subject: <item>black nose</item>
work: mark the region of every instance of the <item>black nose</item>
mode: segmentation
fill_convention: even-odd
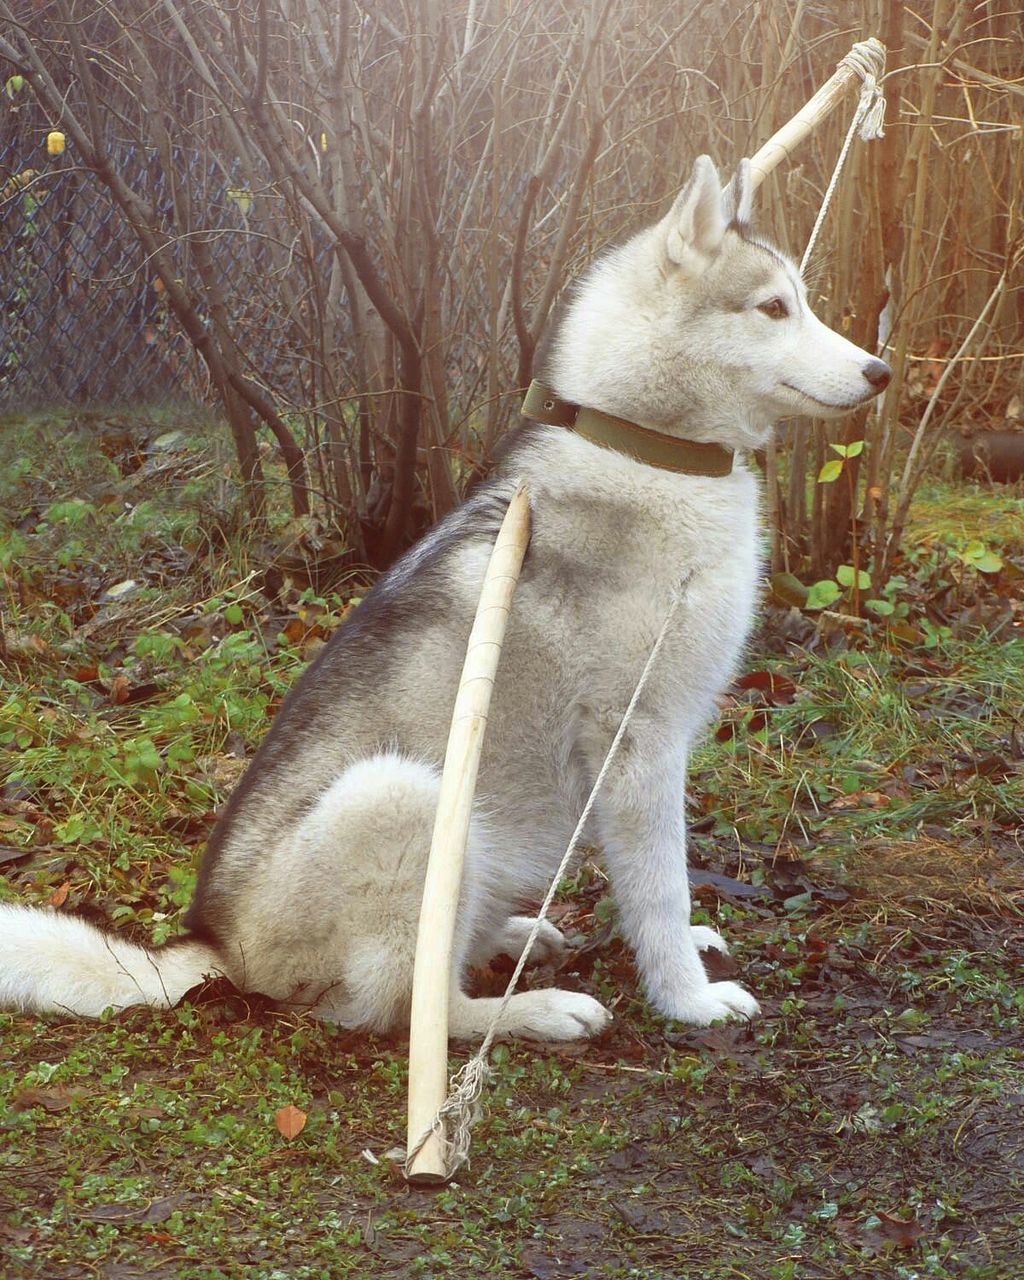
[[[862,369],[863,375],[870,385],[878,392],[882,391],[888,384],[891,378],[891,368],[881,360],[871,358]]]

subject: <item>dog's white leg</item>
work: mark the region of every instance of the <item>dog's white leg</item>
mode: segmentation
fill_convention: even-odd
[[[755,999],[735,982],[709,982],[699,956],[699,946],[724,946],[714,930],[690,927],[690,900],[685,851],[684,790],[685,764],[680,754],[645,753],[638,738],[628,736],[599,796],[596,810],[598,829],[625,937],[634,951],[649,1001],[666,1016],[699,1026],[730,1017],[752,1018],[759,1012]]]
[[[470,911],[477,925],[474,941],[468,945],[461,939],[470,937],[468,929],[456,939],[450,995],[449,1030],[455,1039],[479,1040],[487,1033],[501,1006],[500,997],[472,998],[463,991],[460,981],[468,955],[470,964],[484,963],[496,954],[505,953],[517,960],[535,923],[535,918],[514,915],[499,924],[493,915],[494,905],[483,898],[480,877],[481,864],[495,856],[493,846],[487,852],[487,858],[474,859],[472,849],[467,851],[467,873],[462,911]],[[611,1014],[597,1001],[587,994],[549,988],[513,994],[496,1027],[499,1038],[520,1037],[542,1041],[568,1041],[588,1038],[600,1033],[611,1020]],[[543,920],[529,960],[536,964],[558,958],[565,950],[565,939],[554,926]]]

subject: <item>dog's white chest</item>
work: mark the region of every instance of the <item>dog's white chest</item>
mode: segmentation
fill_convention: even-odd
[[[538,681],[574,690],[584,703],[621,715],[676,597],[676,605],[644,701],[661,709],[668,721],[695,726],[706,719],[719,692],[730,679],[751,623],[758,575],[758,501],[754,478],[740,467],[727,478],[679,476],[636,465],[606,451],[587,448],[567,457],[571,442],[556,441],[562,456],[536,480],[538,499],[530,586],[517,599],[514,609],[526,609],[548,634],[543,647],[550,665],[533,673]],[[563,490],[551,473],[571,478]],[[586,491],[580,487],[581,477],[591,481]]]

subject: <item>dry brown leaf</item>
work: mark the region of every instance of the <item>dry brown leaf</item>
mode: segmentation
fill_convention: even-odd
[[[70,885],[70,881],[65,881],[47,898],[47,905],[54,907],[61,907],[65,902],[68,896]]]
[[[86,1097],[85,1090],[79,1088],[27,1086],[16,1091],[11,1100],[12,1109],[18,1112],[38,1107],[53,1115],[69,1108],[73,1102]]]
[[[7,631],[5,635],[5,646],[7,654],[11,657],[20,659],[47,658],[54,655],[54,650],[41,636],[34,634],[26,634]]]
[[[121,675],[117,675],[109,683],[108,695],[111,703],[115,705],[120,705],[126,702],[128,698],[130,686],[127,677]]]
[[[307,1114],[290,1103],[275,1112],[275,1123],[278,1130],[286,1140],[290,1140],[296,1137],[304,1128],[307,1120]]]
[[[912,1249],[923,1234],[923,1228],[914,1218],[902,1219],[879,1210],[875,1215],[879,1221],[879,1226],[863,1231],[864,1240],[875,1250],[889,1248]]]
[[[829,803],[828,808],[834,810],[846,810],[866,807],[873,808],[880,808],[888,806],[891,802],[891,798],[883,793],[875,791],[856,791],[836,798]]]

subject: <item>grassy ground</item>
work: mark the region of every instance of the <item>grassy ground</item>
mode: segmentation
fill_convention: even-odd
[[[772,611],[717,731],[694,758],[691,826],[697,918],[719,923],[766,1014],[758,1024],[696,1032],[652,1018],[642,1000],[599,868],[587,863],[567,887],[559,922],[580,944],[558,982],[590,991],[616,1010],[608,1036],[589,1046],[499,1048],[470,1167],[443,1191],[410,1190],[399,1176],[394,1150],[404,1139],[405,1047],[283,1015],[215,986],[171,1012],[131,1011],[98,1024],[0,1014],[0,1272],[6,1277],[567,1277],[720,1278],[959,1277],[1005,1280],[1024,1275],[1024,1158],[1022,804],[1024,652],[1020,494],[934,486],[915,512],[914,545],[891,592],[905,633]],[[203,433],[182,422],[104,418],[7,425],[0,462],[0,541],[6,658],[0,693],[0,746],[8,758],[0,799],[0,897],[79,910],[158,940],[174,933],[210,823],[288,684],[342,615],[358,582],[319,596],[300,576],[304,529],[280,526],[266,547],[242,543],[230,514],[230,486]],[[256,586],[269,558],[290,572],[272,606]],[[979,541],[1002,554],[1002,569],[983,574],[966,548]],[[507,969],[476,974],[480,989],[499,991]],[[299,1134],[283,1136],[288,1106],[307,1117]]]

